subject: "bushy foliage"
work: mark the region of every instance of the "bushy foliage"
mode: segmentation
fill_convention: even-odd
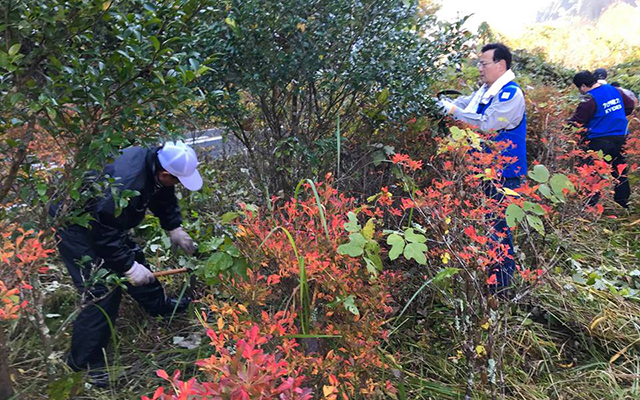
[[[517,76],[531,78],[531,83],[537,85],[553,85],[559,87],[572,85],[572,78],[576,72],[559,64],[555,64],[547,60],[547,58],[543,53],[517,49],[513,53],[514,71]]]
[[[446,328],[456,344],[448,354],[460,366],[458,378],[467,381],[466,393],[500,393],[506,390],[503,366],[511,357],[499,343],[506,339],[504,329],[508,325],[510,308],[492,289],[496,282],[495,262],[513,257],[517,264],[515,296],[522,296],[544,281],[544,275],[564,265],[556,244],[570,239],[576,225],[586,218],[598,220],[604,211],[602,205],[588,206],[584,201],[597,191],[606,199],[613,184],[608,163],[599,154],[587,154],[578,148],[572,132],[566,131],[566,141],[556,141],[547,166],[534,165],[524,186],[514,191],[500,186],[496,173],[507,160],[499,155],[499,146],[470,129],[453,127],[448,137],[435,136],[436,155],[419,161],[406,154],[394,153],[383,164],[393,170],[397,183],[364,201],[344,196],[331,186],[331,175],[323,182],[302,181],[291,200],[272,198],[272,207],[256,209],[242,205],[234,242],[252,266],[247,278],[222,282],[234,300],[205,299],[217,321],[206,322],[217,350],[212,358],[201,361],[199,367],[219,371],[230,343],[240,343],[243,332],[253,329],[272,336],[264,344],[280,352],[290,371],[305,377],[305,386],[322,390],[325,398],[395,396],[403,382],[376,380],[378,371],[402,367],[397,363],[404,355],[386,351],[395,348],[397,330],[415,328],[413,318],[427,302],[437,300],[452,318]],[[503,233],[495,231],[495,216],[504,214],[520,248],[512,257],[500,240]],[[495,185],[505,200],[486,195],[487,185]],[[208,377],[209,384],[222,385],[219,375]],[[436,176],[424,175],[423,167],[438,171]],[[489,146],[491,152],[479,151]],[[616,291],[626,296],[632,292]]]
[[[205,398],[215,400],[243,400],[247,399],[266,400],[276,398],[283,400],[310,400],[312,397],[310,389],[300,387],[303,377],[296,378],[289,376],[287,360],[279,359],[274,354],[265,354],[261,347],[268,341],[267,337],[261,335],[258,326],[254,325],[246,334],[246,338],[238,339],[233,346],[233,353],[228,348],[223,335],[217,335],[213,330],[209,329],[208,334],[219,355],[197,362],[201,369],[205,371],[213,382],[198,383],[195,377],[186,382],[179,380],[180,372],[176,370],[171,379],[164,370],[157,371],[158,376],[170,382],[172,389],[165,393],[165,389],[161,387],[155,392],[151,399],[143,395],[142,400]]]
[[[637,73],[640,68],[640,51],[637,58],[617,65],[609,70],[609,75],[608,79],[611,83],[616,81],[620,83],[622,87],[631,90],[636,94],[640,93],[640,75]]]
[[[188,109],[187,101],[195,98],[193,87],[187,86],[207,69],[200,66],[199,54],[182,50],[204,14],[199,11],[208,6],[207,2],[166,1],[154,4],[135,0],[120,2],[51,0],[43,2],[23,1],[6,3],[3,12],[11,22],[2,28],[3,50],[0,54],[1,91],[0,120],[4,139],[0,145],[2,180],[0,190],[0,201],[38,207],[53,197],[63,197],[70,193],[74,200],[80,199],[82,178],[85,171],[99,167],[128,145],[153,143],[161,137],[177,134],[176,117]]]
[[[398,122],[423,114],[431,102],[428,92],[429,85],[443,65],[455,61],[465,53],[464,44],[468,36],[457,24],[443,24],[430,13],[418,18],[415,2],[330,0],[314,1],[289,0],[277,2],[249,1],[234,1],[214,12],[215,19],[224,23],[202,26],[191,47],[205,55],[216,55],[217,60],[210,64],[213,70],[206,79],[206,96],[213,101],[212,111],[245,146],[253,163],[253,174],[271,189],[291,189],[290,184],[303,177],[318,176],[333,165],[336,146],[336,123],[338,116],[346,137],[352,132],[368,134],[386,121]]]

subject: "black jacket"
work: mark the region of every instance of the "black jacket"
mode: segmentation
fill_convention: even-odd
[[[111,186],[120,192],[125,189],[139,191],[139,196],[131,197],[126,207],[122,209],[117,218],[115,203],[109,186],[101,196],[94,197],[87,205],[87,210],[94,219],[88,232],[90,244],[96,255],[104,260],[105,267],[120,273],[127,271],[132,266],[134,259],[134,253],[127,243],[127,231],[135,227],[141,223],[148,208],[160,219],[161,225],[165,230],[173,230],[181,225],[182,219],[174,187],[163,187],[156,183],[155,175],[156,155],[158,148],[148,149],[137,147],[130,147],[123,150],[121,156],[104,168],[101,178],[108,176],[116,180]]]

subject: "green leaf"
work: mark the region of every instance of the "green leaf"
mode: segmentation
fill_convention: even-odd
[[[407,260],[413,259],[421,265],[425,265],[427,260],[425,252],[429,250],[426,245],[422,243],[408,243],[404,249],[404,255]]]
[[[528,172],[529,177],[537,182],[542,183],[546,183],[549,178],[550,175],[548,169],[543,165],[537,164],[539,165],[535,165],[533,169]]]
[[[377,241],[372,240],[368,240],[365,246],[365,258],[366,266],[369,272],[375,276],[377,276],[377,271],[382,271],[383,267],[382,261],[380,257],[380,246]]]
[[[343,305],[346,310],[357,316],[361,315],[360,314],[358,308],[355,303],[355,299],[354,299],[353,295],[348,296],[342,300]]]
[[[22,44],[18,43],[13,45],[9,48],[8,55],[11,56],[15,56],[19,51],[21,47],[21,45]]]
[[[74,398],[83,393],[84,387],[83,377],[84,373],[80,371],[62,377],[50,383],[47,388],[48,398],[52,400],[65,400]]]
[[[523,207],[524,205],[524,211],[526,212],[533,213],[537,215],[545,215],[546,213],[545,211],[539,204],[527,201],[525,201]]]
[[[373,164],[377,167],[378,166],[387,159],[387,157],[382,150],[376,150],[371,154]]]
[[[163,75],[159,72],[157,71],[153,71],[153,73],[164,86],[165,82]]]
[[[421,234],[417,233],[415,233],[413,228],[410,228],[405,231],[405,238],[408,242],[417,243],[425,243],[427,240],[425,236]]]
[[[395,233],[393,233],[387,237],[387,244],[392,246],[389,252],[389,256],[392,261],[397,259],[402,252],[405,246],[405,241],[403,237]]]
[[[545,232],[544,226],[542,221],[538,216],[534,215],[527,214],[526,217],[528,224],[533,228],[539,233],[544,236]]]
[[[357,257],[362,255],[364,251],[364,247],[367,241],[362,234],[358,233],[352,233],[349,237],[350,241],[349,242],[338,247],[338,253],[344,255],[348,255],[352,257]]]
[[[507,225],[510,227],[516,227],[517,222],[521,222],[524,218],[525,214],[522,208],[514,204],[510,204],[507,208],[505,214]]]
[[[94,218],[89,213],[85,213],[78,216],[71,217],[70,219],[70,223],[76,224],[88,229],[90,225],[89,225],[92,220],[94,220]]]
[[[140,192],[136,190],[134,190],[126,189],[122,191],[121,196],[127,199],[129,199],[133,197],[136,197],[140,195]]]
[[[240,257],[240,253],[237,247],[234,245],[233,244],[229,245],[225,244],[225,246],[223,246],[225,253],[235,258]]]
[[[232,265],[231,271],[233,274],[241,276],[244,280],[248,279],[247,271],[248,269],[248,264],[245,258],[241,257],[234,260],[233,267]]]
[[[10,104],[13,106],[23,99],[24,97],[25,96],[21,93],[13,93],[9,98],[10,100]]]
[[[441,270],[440,270],[432,280],[433,284],[449,278],[453,276],[459,272],[459,268],[445,268]]]
[[[390,92],[389,91],[387,88],[384,88],[377,96],[377,101],[382,105],[386,104],[387,101],[389,97]]]
[[[46,194],[48,186],[44,183],[41,182],[36,185],[37,189],[37,192],[39,196],[43,196]]]
[[[538,189],[539,192],[548,199],[551,199],[552,196],[551,189],[547,184],[541,184]]]
[[[379,270],[377,266],[372,260],[367,257],[364,257],[366,267],[368,272],[375,277],[379,276],[378,275],[378,272]]]
[[[207,66],[203,65],[197,69],[196,74],[198,76],[200,76],[207,72],[211,70],[211,68]]]
[[[344,228],[349,232],[358,232],[362,229],[360,225],[358,223],[356,215],[352,212],[349,212],[347,215],[349,221],[344,223]]]
[[[240,216],[239,213],[235,212],[227,212],[221,216],[221,223],[224,224],[228,224]]]
[[[153,36],[152,35],[149,39],[151,42],[156,52],[160,49],[160,43],[157,37]]]
[[[225,253],[221,252],[217,252],[212,255],[207,261],[207,267],[212,267],[216,274],[220,272],[220,271],[224,271],[230,268],[233,264],[233,258],[229,255]]]
[[[561,201],[565,201],[564,190],[565,188],[571,193],[575,191],[575,188],[571,181],[563,174],[558,174],[553,175],[550,180],[549,183],[554,193]]]

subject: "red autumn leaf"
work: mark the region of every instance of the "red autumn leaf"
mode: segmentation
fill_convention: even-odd
[[[164,370],[161,369],[156,371],[157,376],[163,379],[168,380],[169,380],[169,377],[165,370]]]
[[[468,226],[468,227],[464,229],[464,232],[470,239],[475,240],[476,235],[475,228],[472,226]]]
[[[155,392],[152,398],[152,400],[155,400],[160,398],[164,393],[164,389],[163,387],[159,387]]]
[[[627,169],[628,164],[624,163],[626,164],[620,164],[617,166],[617,170],[619,175],[622,175],[626,167]]]
[[[405,154],[397,153],[392,157],[392,162],[395,164],[401,163],[405,163],[411,160],[409,156]]]
[[[493,274],[487,279],[486,284],[491,285],[496,285],[498,283],[497,279],[497,275],[495,274]]]
[[[417,170],[422,169],[422,164],[423,164],[422,160],[421,160],[416,161],[411,159],[407,161],[407,167],[414,171]]]

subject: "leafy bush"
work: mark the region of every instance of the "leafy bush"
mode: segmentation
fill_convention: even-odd
[[[309,1],[291,0],[276,2],[251,1],[231,1],[228,6],[214,11],[215,19],[225,23],[202,26],[192,47],[206,56],[216,55],[216,60],[209,64],[214,69],[206,79],[206,96],[213,102],[211,110],[244,145],[252,162],[253,172],[271,190],[289,190],[303,176],[319,176],[334,165],[336,120],[339,116],[345,137],[360,132],[368,134],[386,121],[400,122],[423,114],[431,103],[428,93],[429,85],[443,66],[464,55],[464,46],[467,36],[458,25],[441,23],[433,15],[417,16],[415,2],[390,0],[357,2],[349,0]]]
[[[608,78],[609,82],[613,82],[618,81],[622,87],[632,90],[636,94],[640,93],[640,76],[638,76],[637,72],[640,67],[640,60],[636,58],[615,66],[615,67],[609,70],[609,76]]]
[[[172,389],[165,393],[164,387],[159,387],[151,398],[143,396],[142,400],[161,400],[199,398],[242,400],[250,399],[265,400],[276,398],[284,400],[308,400],[312,399],[311,390],[300,386],[304,378],[288,376],[288,363],[272,354],[265,354],[261,347],[268,341],[267,337],[261,335],[258,326],[254,325],[247,333],[245,338],[239,339],[233,347],[233,352],[227,348],[222,335],[218,336],[210,329],[208,333],[219,355],[198,362],[199,367],[208,375],[211,382],[200,383],[194,378],[186,382],[179,380],[180,372],[176,370],[171,379],[164,370],[157,370],[158,376],[170,382]]]
[[[540,52],[534,52],[520,49],[513,52],[514,71],[518,77],[526,77],[530,79],[538,85],[542,84],[547,85],[553,85],[560,88],[572,85],[572,79],[576,71],[554,63],[548,60],[544,54]]]
[[[88,170],[98,168],[117,154],[120,148],[133,144],[151,144],[166,136],[175,135],[179,130],[175,123],[181,112],[191,112],[188,101],[196,97],[194,88],[188,86],[207,69],[194,64],[200,55],[183,51],[184,45],[190,41],[196,25],[205,23],[196,2],[165,1],[154,5],[138,0],[120,2],[47,0],[11,2],[4,9],[8,23],[3,29],[3,49],[0,53],[0,94],[0,121],[4,139],[0,144],[0,168],[3,177],[0,189],[0,201],[37,207],[54,197],[80,200],[83,174]]]

